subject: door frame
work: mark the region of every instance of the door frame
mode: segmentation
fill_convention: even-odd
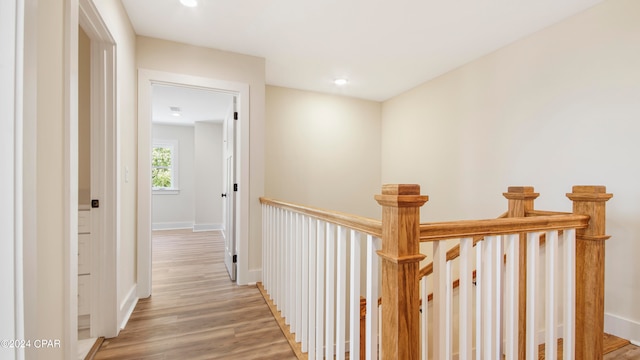
[[[225,246],[224,253],[224,262],[230,277],[233,282],[237,281],[237,262],[233,261],[237,254],[237,246],[235,236],[235,216],[230,215],[230,211],[235,211],[236,207],[236,197],[233,184],[237,184],[236,169],[235,163],[237,156],[236,147],[237,139],[237,135],[235,123],[235,115],[238,111],[237,106],[237,96],[234,95],[233,99],[232,106],[228,112],[223,124],[223,141],[224,145],[223,156],[224,192],[225,199],[223,203],[224,229],[223,233]],[[231,241],[232,249],[229,251],[229,241]],[[231,153],[231,159],[228,158]]]
[[[91,234],[92,248],[91,255],[90,336],[95,336],[116,337],[119,331],[117,293],[117,246],[120,234],[120,204],[118,200],[119,186],[119,170],[117,154],[116,81],[116,43],[99,13],[92,0],[79,0],[78,24],[86,32],[91,42],[91,193],[91,199],[98,199],[101,207],[91,210],[92,227]]]
[[[19,0],[0,3],[0,45],[4,51],[0,55],[0,130],[0,143],[2,147],[0,154],[0,169],[3,175],[0,179],[0,238],[4,239],[0,244],[0,280],[5,286],[0,295],[0,317],[4,319],[0,329],[0,339],[24,339],[23,274],[22,249],[23,245],[22,229],[22,175],[20,171],[22,166],[22,158],[20,149],[22,145],[21,135],[23,123],[20,107],[23,89],[22,84],[23,68],[21,64],[23,48],[24,3]],[[9,357],[24,359],[24,349],[15,348],[3,349]]]
[[[238,252],[238,279],[246,278],[249,271],[248,264],[249,202],[249,84],[203,77],[145,69],[138,69],[138,216],[137,293],[139,298],[146,298],[151,296],[152,288],[152,237],[151,233],[152,223],[151,159],[152,134],[151,130],[152,110],[152,85],[157,84],[198,88],[230,93],[237,96],[239,105],[239,116],[236,124],[238,133],[236,148],[236,178],[239,184],[239,188],[236,194],[236,207],[235,211],[236,223],[235,230]]]

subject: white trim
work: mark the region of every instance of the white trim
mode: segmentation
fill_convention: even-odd
[[[20,259],[22,242],[20,234],[19,195],[21,189],[18,170],[21,162],[20,153],[16,151],[16,145],[20,144],[19,136],[21,124],[19,105],[21,100],[20,89],[21,32],[20,28],[22,3],[18,1],[0,2],[0,46],[3,50],[0,57],[0,169],[3,175],[0,179],[0,238],[4,239],[0,244],[0,283],[4,284],[4,289],[0,295],[0,318],[5,319],[0,326],[0,339],[19,339],[23,336],[20,332],[23,327],[22,298],[22,272]],[[10,358],[24,358],[24,350],[12,348],[1,348],[2,354]]]
[[[151,106],[152,98],[151,89],[153,84],[163,84],[211,89],[238,95],[240,104],[239,119],[237,124],[239,129],[238,150],[236,158],[236,175],[239,180],[239,187],[236,211],[236,230],[238,246],[238,283],[243,285],[249,282],[261,280],[254,272],[249,270],[248,260],[249,236],[249,89],[248,84],[187,75],[144,69],[138,69],[138,256],[138,296],[142,299],[151,295],[151,255],[152,251],[151,236],[152,221],[151,216],[151,185],[150,180],[151,164],[150,160],[151,136]]]
[[[247,285],[256,282],[262,281],[262,269],[251,269],[247,271],[247,274],[245,278],[247,282],[243,284]]]
[[[119,331],[117,297],[117,246],[120,234],[120,209],[119,196],[120,186],[118,181],[120,174],[118,160],[116,104],[116,44],[92,0],[79,0],[79,24],[91,40],[91,109],[92,113],[91,136],[91,198],[100,200],[100,208],[92,210],[92,240],[95,245],[92,249],[92,265],[91,322],[91,337],[101,336],[116,337]]]
[[[161,188],[159,189],[153,189],[152,192],[153,195],[178,195],[180,194],[180,190],[178,189],[165,189]]]
[[[629,340],[633,343],[639,346],[640,342],[640,322],[609,313],[605,313],[604,320],[604,332]]]
[[[63,293],[63,327],[62,344],[65,354],[77,354],[78,318],[78,292],[77,288],[78,276],[78,263],[77,259],[78,249],[78,145],[78,41],[79,7],[78,0],[69,0],[64,2],[65,6],[64,29],[64,80],[64,150],[63,171],[64,177],[63,202],[63,237],[64,278]]]
[[[16,149],[22,152],[21,159],[17,164],[22,167],[17,171],[22,178],[19,184],[23,187],[19,190],[21,198],[19,202],[22,206],[20,213],[23,219],[20,230],[22,237],[22,252],[17,261],[21,261],[23,294],[22,307],[16,315],[21,314],[24,318],[24,325],[17,333],[25,339],[33,339],[38,337],[38,285],[37,212],[36,182],[37,178],[37,74],[35,70],[37,66],[37,0],[18,0],[24,7],[22,17],[18,19],[19,25],[19,32],[23,37],[17,41],[18,48],[22,47],[22,52],[18,56],[19,61],[16,76],[22,76],[21,83],[22,88],[16,87],[19,96],[23,96],[18,110],[22,115],[22,133],[17,135]],[[27,357],[37,356],[35,349],[27,349],[16,357],[21,360]]]
[[[130,289],[124,299],[120,305],[120,313],[122,317],[119,323],[120,329],[124,329],[128,321],[136,306],[138,301],[136,285],[134,284]]]
[[[153,223],[152,225],[152,229],[153,231],[160,230],[169,230],[188,229],[192,229],[194,225],[193,226],[193,222],[172,222],[168,223]]]
[[[193,232],[216,231],[222,231],[224,227],[223,224],[219,223],[212,223],[210,224],[193,224]]]

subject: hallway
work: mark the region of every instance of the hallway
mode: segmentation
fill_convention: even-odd
[[[117,338],[106,339],[94,359],[190,359],[296,359],[258,290],[255,286],[237,286],[230,281],[223,262],[224,242],[220,232],[193,232],[189,230],[172,230],[153,232],[153,296],[139,301],[126,327]]]

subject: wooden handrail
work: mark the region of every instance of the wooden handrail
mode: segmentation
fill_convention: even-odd
[[[559,212],[555,211],[535,210],[528,210],[530,211],[525,211],[525,216],[528,217],[542,216],[557,215],[566,215],[573,214],[570,212]]]
[[[327,210],[319,208],[301,205],[263,197],[259,198],[261,203],[303,214],[328,222],[343,226],[380,238],[382,237],[382,224],[380,220],[373,219],[336,211]]]
[[[505,218],[482,220],[467,220],[451,222],[425,223],[420,225],[420,242],[426,242],[458,238],[508,234],[513,234],[538,231],[556,230],[573,228],[578,229],[583,229],[588,226],[590,217],[586,215],[565,214],[567,215],[545,215],[521,218]]]

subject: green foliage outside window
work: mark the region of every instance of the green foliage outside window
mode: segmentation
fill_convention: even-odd
[[[169,147],[154,147],[152,155],[152,188],[172,188],[172,149]]]

